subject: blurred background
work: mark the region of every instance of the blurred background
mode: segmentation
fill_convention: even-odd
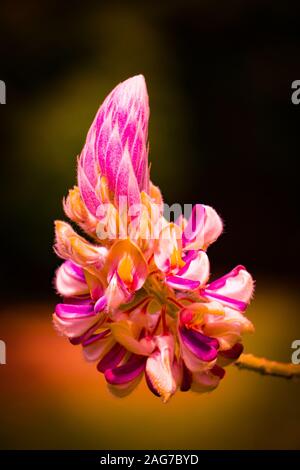
[[[74,2],[2,0],[0,8],[0,79],[7,83],[7,104],[0,106],[1,182],[1,225],[2,247],[0,337],[7,345],[7,365],[0,367],[0,448],[178,448],[185,449],[300,448],[300,384],[231,369],[219,389],[209,395],[179,394],[165,407],[142,386],[130,397],[122,400],[111,397],[94,367],[84,363],[80,352],[52,330],[51,317],[55,301],[51,278],[60,261],[53,254],[53,220],[64,217],[61,201],[76,179],[76,158],[82,148],[86,134],[99,105],[115,85],[133,75],[143,73],[147,81],[151,111],[149,138],[152,180],[162,188],[166,202],[193,203],[200,202],[214,206],[225,221],[225,232],[210,252],[213,276],[243,263],[256,279],[256,295],[248,314],[256,326],[256,333],[245,341],[246,351],[284,361],[290,361],[292,340],[300,338],[298,247],[299,235],[299,139],[300,107],[291,103],[292,82],[300,78],[300,17],[297,3],[260,0],[229,0],[225,2],[207,0],[171,2],[97,1]]]

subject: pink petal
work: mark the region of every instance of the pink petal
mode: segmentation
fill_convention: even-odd
[[[221,375],[224,373],[221,374],[218,369],[213,369],[217,366],[213,366],[215,367],[206,371],[193,373],[193,380],[191,389],[196,392],[201,393],[209,392],[213,390],[218,386],[221,379]]]
[[[214,209],[209,206],[198,204],[193,207],[192,213],[185,228],[183,236],[183,243],[186,250],[192,250],[205,249],[219,237],[223,230],[223,225],[222,221]]]
[[[243,266],[238,266],[232,270],[232,271],[215,281],[209,284],[205,289],[201,291],[201,295],[205,298],[211,298],[216,300],[223,304],[240,311],[244,311],[250,301],[254,288],[254,282],[251,276]]]
[[[95,135],[95,130],[96,129],[92,128],[88,135],[86,143],[83,148],[80,158],[80,162],[82,169],[91,185],[93,188],[96,185],[99,173],[99,169],[97,161],[95,157],[94,147]]]
[[[205,208],[202,204],[197,204],[193,207],[191,215],[188,221],[184,230],[182,239],[183,241],[183,245],[185,246],[192,242],[195,242],[196,238],[197,238],[198,247],[201,248],[204,246],[204,236],[203,232],[204,230],[205,212]]]
[[[204,247],[205,249],[211,244],[216,241],[221,234],[223,230],[223,223],[221,219],[217,213],[212,207],[205,205],[205,212],[204,235]]]
[[[105,292],[106,302],[109,309],[114,309],[118,307],[122,304],[128,302],[131,298],[132,294],[131,293],[124,284],[116,272],[115,272],[111,278],[109,282],[108,286]]]
[[[189,253],[184,260],[186,262],[185,266],[178,271],[176,275],[185,279],[189,280],[198,281],[200,286],[206,283],[209,277],[209,273],[210,269],[208,255],[203,251],[198,252],[187,252]]]
[[[139,247],[128,239],[116,241],[108,253],[107,264],[109,272],[108,276],[109,280],[111,276],[115,275],[124,259],[125,257],[128,261],[128,266],[130,270],[129,274],[132,278],[131,282],[126,279],[122,279],[122,272],[119,276],[129,290],[133,292],[141,288],[146,280],[148,273],[148,266],[142,252]]]
[[[111,131],[109,137],[106,150],[106,172],[105,174],[107,178],[109,189],[117,194],[118,196],[118,192],[116,192],[117,180],[117,176],[120,168],[123,155],[123,150],[118,130],[115,126]],[[130,155],[128,157],[130,165],[131,164]],[[126,191],[121,195],[127,195]]]
[[[253,325],[240,311],[225,307],[223,316],[206,314],[204,320],[203,330],[205,334],[212,336],[218,339],[220,346],[220,350],[226,350],[232,348],[234,344],[241,341],[243,333],[253,332],[254,328]]]
[[[88,210],[93,216],[97,216],[97,209],[101,202],[101,201],[96,194],[95,188],[88,179],[82,167],[81,162],[79,162],[78,167],[78,184],[80,191],[81,196],[84,203]]]
[[[108,383],[114,385],[120,385],[127,384],[133,381],[144,371],[146,358],[145,356],[140,356],[132,354],[129,359],[125,363],[118,367],[115,367],[111,369],[107,369],[105,372],[105,377]]]
[[[54,325],[59,332],[65,335],[70,338],[76,338],[80,337],[86,333],[90,328],[98,323],[100,319],[100,314],[94,314],[93,311],[88,311],[84,314],[83,312],[78,312],[78,309],[74,307],[73,312],[71,311],[63,313],[59,308],[53,316]]]
[[[177,386],[173,372],[174,350],[174,339],[172,335],[164,335],[156,337],[156,344],[157,348],[146,361],[146,370],[147,382],[151,389],[153,389],[158,395],[162,397],[164,403],[168,401],[171,396],[176,392]]]
[[[118,172],[116,177],[115,196],[115,202],[118,206],[120,196],[126,196],[128,201],[129,206],[141,203],[140,195],[140,191],[138,185],[136,177],[133,170],[132,163],[130,159],[130,155],[126,147],[123,152],[122,159],[119,165]]]
[[[172,269],[171,262],[172,253],[177,251],[178,255],[178,260],[180,260],[182,255],[182,233],[180,228],[176,224],[172,223],[168,223],[165,227],[163,227],[156,242],[154,253],[154,258],[156,266],[163,272],[168,272]],[[174,266],[175,270],[178,266]]]
[[[105,373],[106,370],[111,369],[112,369],[118,366],[126,354],[126,350],[124,347],[117,343],[115,343],[113,347],[104,355],[100,361],[97,366],[98,371]]]
[[[216,359],[217,355],[217,351],[219,347],[219,343],[217,339],[208,336],[193,328],[188,328],[185,326],[179,326],[179,336],[181,345],[198,359],[202,362],[210,362]]]
[[[83,353],[86,360],[90,362],[100,361],[103,356],[113,347],[115,341],[112,335],[108,333],[103,332],[98,334],[92,335],[87,341],[83,343]]]
[[[80,296],[88,293],[89,292],[87,284],[84,275],[83,269],[74,263],[70,261],[66,261],[59,267],[56,273],[55,283],[58,293],[65,297]]]

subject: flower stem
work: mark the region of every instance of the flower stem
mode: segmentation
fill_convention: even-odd
[[[161,314],[162,322],[163,334],[166,334],[167,332],[166,314],[166,305],[163,305],[162,307]]]
[[[167,299],[169,301],[175,305],[180,309],[184,308],[184,305],[182,304],[172,297],[168,296]]]
[[[251,370],[260,373],[264,375],[269,375],[287,378],[288,379],[296,378],[300,378],[300,365],[295,365],[291,363],[285,363],[279,362],[257,357],[251,354],[242,354],[235,364],[238,368],[242,369]]]
[[[161,306],[166,305],[168,309],[168,314],[175,319],[178,309],[177,305],[176,308],[172,302],[168,301],[168,297],[171,297],[172,292],[164,283],[164,282],[155,275],[150,275],[143,286],[149,297],[152,296]]]

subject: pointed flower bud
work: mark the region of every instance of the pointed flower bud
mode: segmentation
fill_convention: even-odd
[[[98,112],[88,133],[86,142],[79,160],[78,171],[78,182],[83,200],[91,213],[96,216],[97,207],[102,201],[97,187],[100,176],[105,177],[109,190],[117,206],[119,196],[127,196],[129,204],[140,203],[140,191],[149,192],[148,148],[147,144],[149,112],[148,96],[144,76],[137,75],[119,84],[107,97]]]

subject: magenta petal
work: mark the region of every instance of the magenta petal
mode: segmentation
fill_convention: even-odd
[[[120,344],[116,343],[110,350],[101,360],[98,364],[97,367],[98,370],[103,373],[108,369],[110,369],[116,367],[121,361],[125,355],[126,353],[126,349],[122,346]]]
[[[108,383],[114,385],[118,385],[125,384],[137,378],[143,371],[145,367],[146,359],[148,359],[144,356],[135,355],[133,354],[130,358],[125,364],[115,368],[109,369],[105,371],[105,377]]]
[[[227,274],[209,284],[201,293],[202,297],[215,299],[224,304],[232,308],[243,312],[247,307],[253,293],[254,285],[253,279],[243,266],[239,265]]]
[[[121,196],[126,196],[128,201],[129,206],[137,204],[140,204],[140,191],[138,185],[137,180],[132,167],[132,163],[127,149],[125,148],[121,162],[119,168],[115,189],[115,202],[118,206],[119,200],[117,199]]]
[[[231,279],[230,278],[238,276],[239,272],[242,270],[246,270],[245,266],[239,265],[230,271],[230,272],[214,281],[213,281],[208,285],[208,289],[211,290],[216,290],[221,288],[225,286],[227,280]]]
[[[188,268],[188,266],[192,260],[196,259],[198,255],[198,251],[196,250],[189,250],[184,254],[183,258],[182,258],[185,263],[185,264],[179,271],[180,275],[184,273],[185,273]]]
[[[77,345],[81,344],[83,345],[90,344],[89,341],[94,342],[93,338],[95,338],[95,336],[100,336],[98,335],[93,335],[94,331],[99,327],[98,322],[97,320],[96,323],[89,328],[85,333],[80,336],[77,337],[69,338],[69,340],[72,345]],[[105,333],[105,337],[107,333],[103,331],[103,335]],[[105,330],[109,332],[111,331],[109,330]],[[102,335],[102,333],[99,334]]]
[[[109,140],[107,145],[106,152],[106,175],[109,188],[111,191],[115,192],[117,181],[117,176],[119,168],[121,163],[123,152],[119,135],[116,128],[111,131]]]
[[[101,296],[96,302],[94,308],[95,313],[97,313],[104,310],[106,308],[107,304],[107,298],[105,296]]]
[[[196,356],[201,360],[207,362],[213,361],[217,357],[219,344],[215,338],[211,338],[193,329],[189,329],[184,326],[179,328],[179,332],[184,345]]]
[[[84,346],[87,346],[95,342],[105,338],[110,334],[110,329],[107,329],[101,332],[102,333],[95,334],[89,337],[89,338],[82,342],[83,347]]]
[[[127,145],[129,152],[131,152],[134,142],[135,136],[137,131],[137,127],[135,122],[134,121],[130,121],[123,130],[122,127],[124,126],[120,126],[120,122],[119,125],[120,131],[122,131],[121,138],[123,149]],[[135,170],[137,169],[138,161],[136,161],[136,157],[132,159],[133,167]],[[124,111],[122,118],[123,121],[126,121],[128,116]]]
[[[83,269],[80,266],[69,260],[66,260],[64,264],[68,272],[73,278],[82,282],[86,282]]]
[[[97,209],[101,202],[99,198],[96,195],[94,187],[91,184],[88,180],[80,163],[79,162],[78,169],[78,184],[83,201],[90,213],[95,216],[97,215]]]
[[[202,246],[204,242],[204,229],[205,215],[206,211],[204,206],[200,204],[197,204],[193,207],[192,212],[184,231],[182,239],[184,247],[188,242],[193,241],[198,237],[202,237],[203,240],[200,240]]]
[[[192,374],[190,371],[183,362],[182,367],[182,382],[181,380],[180,390],[183,392],[189,391],[191,387],[192,381]]]
[[[182,278],[179,276],[168,276],[166,281],[169,286],[175,289],[186,290],[193,290],[197,289],[200,285],[200,282]]]
[[[140,190],[145,189],[144,184],[144,177],[147,170],[148,160],[147,150],[146,143],[143,138],[143,136],[137,131],[133,145],[130,149],[131,159],[135,175],[136,175],[137,180]]]
[[[185,275],[188,270],[192,261],[196,259],[198,255],[198,252],[194,250],[190,250],[183,258],[183,260],[185,263],[185,265],[181,268],[178,270],[177,275],[176,277],[180,277]],[[199,282],[198,284],[197,288],[199,286]]]
[[[244,349],[243,345],[240,343],[236,343],[231,349],[220,351],[219,354],[227,359],[236,360],[237,360],[242,353]]]
[[[211,370],[210,371],[212,374],[220,378],[222,380],[225,375],[225,369],[216,364],[215,364]]]
[[[240,312],[244,312],[247,308],[248,304],[245,302],[234,299],[217,293],[209,290],[210,289],[203,289],[205,290],[201,290],[201,295],[204,297],[220,301],[227,304],[229,306],[240,311]]]
[[[147,182],[148,178],[149,180],[147,164],[148,166],[148,159],[149,158],[145,157],[140,160],[138,168],[135,171],[138,184],[140,188],[144,188],[145,191],[148,192],[148,180]],[[143,152],[148,153],[146,149],[145,151]]]
[[[88,317],[95,316],[92,304],[57,304],[55,308],[55,312],[57,316],[63,319],[82,319]]]
[[[80,157],[80,162],[83,170],[88,180],[93,187],[96,185],[99,172],[97,163],[95,158],[94,145],[94,133],[88,133],[87,140]]]

